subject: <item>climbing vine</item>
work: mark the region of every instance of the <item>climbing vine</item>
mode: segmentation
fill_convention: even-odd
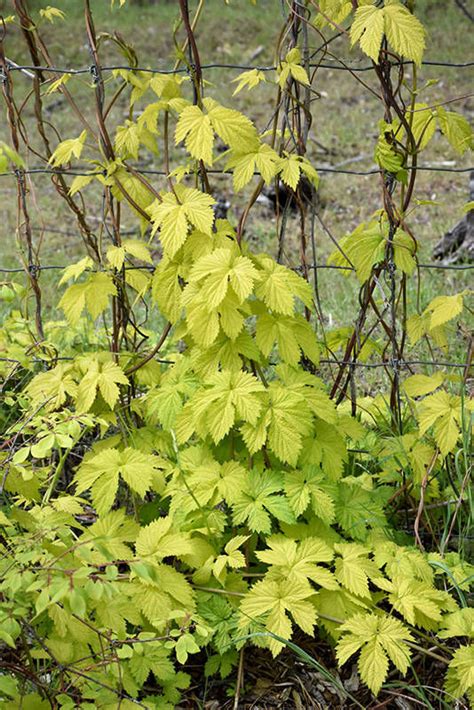
[[[470,585],[473,569],[450,543],[469,495],[472,404],[463,396],[472,350],[458,379],[442,371],[424,375],[406,356],[418,343],[447,352],[452,328],[462,317],[470,294],[439,295],[422,308],[410,301],[406,284],[418,270],[418,243],[409,218],[416,190],[418,157],[439,130],[448,149],[462,154],[474,145],[467,119],[450,109],[421,102],[417,76],[423,62],[425,31],[410,2],[291,1],[278,44],[274,72],[249,69],[237,76],[235,93],[273,84],[275,97],[264,128],[208,94],[195,33],[207,10],[202,0],[191,14],[186,0],[181,0],[174,34],[176,63],[172,72],[147,71],[122,36],[97,34],[89,0],[84,0],[84,22],[91,60],[90,83],[96,119],[82,109],[67,85],[75,78],[57,71],[42,34],[42,23],[62,21],[63,11],[49,6],[33,14],[25,0],[13,0],[12,17],[4,19],[0,63],[10,142],[1,145],[0,168],[16,179],[19,213],[18,242],[28,281],[3,284],[3,297],[10,306],[0,338],[4,379],[0,588],[1,694],[5,707],[176,707],[190,683],[189,658],[198,657],[204,676],[226,678],[238,704],[246,664],[257,645],[276,657],[291,640],[316,636],[328,642],[340,667],[355,658],[361,679],[375,697],[393,674],[416,681],[415,656],[443,664],[446,703],[474,692]],[[360,284],[359,311],[343,334],[326,329],[312,266],[314,239],[312,227],[319,178],[307,146],[319,65],[310,55],[308,39],[348,23],[347,42],[358,46],[372,64],[381,111],[375,158],[380,170],[380,209],[339,241],[328,263],[354,272]],[[28,167],[33,156],[49,167],[56,190],[75,218],[84,251],[57,279],[58,303],[45,320],[38,246],[34,240],[29,209]],[[299,269],[283,265],[288,226],[283,204],[278,215],[275,254],[259,252],[247,237],[249,216],[263,188],[282,185],[297,207]],[[14,67],[5,54],[12,26],[21,33],[32,70],[33,127],[26,128]],[[44,97],[56,92],[64,97],[80,123],[76,134],[60,141],[44,114]],[[354,374],[374,353],[383,360],[390,381],[388,390],[358,398]],[[217,217],[216,168],[230,174],[240,217],[236,220]],[[106,37],[128,63],[105,81],[100,51]],[[92,227],[85,196],[90,189],[103,192],[100,227]],[[145,154],[162,163],[158,176],[139,168]],[[128,96],[127,118],[117,123],[114,103]],[[138,226],[133,239],[122,233],[124,215]]]

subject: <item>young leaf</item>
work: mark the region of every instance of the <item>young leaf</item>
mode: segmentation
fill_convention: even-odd
[[[57,8],[48,5],[46,8],[39,10],[40,16],[48,20],[49,22],[54,23],[54,18],[65,19],[65,13],[61,10]]]
[[[416,267],[416,262],[414,257],[416,249],[416,243],[410,235],[399,228],[396,231],[393,240],[394,261],[397,267],[403,272],[409,275],[412,274]]]
[[[430,324],[430,329],[435,328],[457,317],[463,311],[463,292],[452,296],[439,296],[432,300],[426,310],[427,313],[431,313]]]
[[[335,521],[335,507],[333,498],[324,489],[324,477],[319,469],[314,466],[309,466],[300,471],[296,470],[291,472],[285,473],[285,490],[289,504],[296,516],[302,515],[310,505],[315,515],[328,525]]]
[[[242,73],[232,80],[232,83],[239,83],[233,93],[233,97],[243,89],[243,88],[247,88],[249,90],[253,89],[261,83],[266,81],[265,74],[261,71],[257,69],[253,69],[251,70],[242,72]]]
[[[412,60],[417,64],[421,66],[423,54],[425,47],[425,31],[422,24],[405,6],[398,2],[392,2],[383,8],[385,22],[384,23],[384,31],[387,37],[389,43],[395,51],[407,59]]]
[[[444,376],[442,372],[438,372],[431,376],[420,374],[410,376],[403,382],[403,388],[409,397],[418,397],[429,394],[441,386],[444,380]]]
[[[87,130],[84,130],[77,139],[68,139],[60,143],[56,148],[48,161],[55,167],[58,167],[69,162],[73,156],[79,158],[82,152],[87,134]]]
[[[59,307],[63,309],[67,318],[72,325],[77,325],[85,307],[95,320],[108,306],[109,297],[117,294],[116,288],[111,278],[106,274],[102,272],[98,272],[90,275],[87,281],[83,283],[70,286],[65,292],[59,302]]]
[[[108,512],[112,506],[118,489],[119,475],[132,490],[142,497],[151,487],[161,465],[158,458],[127,446],[122,452],[116,449],[106,449],[91,457],[81,464],[75,476],[77,494],[90,490],[93,503],[98,513],[102,515]]]
[[[200,283],[201,295],[205,300],[210,310],[216,309],[222,303],[231,287],[241,304],[252,292],[254,282],[259,275],[249,258],[242,256],[235,256],[230,249],[220,248],[196,261],[190,272],[189,283]]]
[[[73,196],[74,195],[93,181],[96,176],[92,174],[87,175],[77,175],[73,180],[70,187],[69,191],[69,195]]]
[[[335,570],[337,580],[352,593],[358,596],[368,598],[370,595],[368,585],[368,578],[377,573],[377,569],[373,562],[367,559],[367,549],[361,545],[346,543],[338,543],[335,547],[336,551],[340,553],[341,557],[336,559]]]
[[[384,9],[378,8],[372,5],[364,5],[357,8],[351,27],[350,35],[352,47],[359,40],[362,51],[377,63],[385,25]]]
[[[148,209],[153,225],[152,235],[160,228],[160,239],[167,255],[172,258],[185,241],[191,225],[206,235],[211,236],[214,219],[214,214],[212,207],[215,201],[212,197],[193,188],[186,188],[181,185],[176,185],[173,193],[164,194],[161,201],[155,200]]]
[[[405,576],[399,571],[394,574],[392,582],[384,581],[383,586],[381,580],[376,580],[377,584],[389,592],[389,601],[393,606],[410,624],[420,626],[427,629],[436,629],[441,617],[442,610],[446,608],[456,608],[453,601],[447,593],[433,588],[432,584],[424,581],[420,581],[412,577]]]
[[[294,517],[285,498],[279,494],[283,488],[281,476],[269,470],[261,473],[256,470],[251,470],[248,475],[246,483],[233,499],[232,504],[234,524],[241,524],[246,523],[251,530],[257,532],[262,532],[267,534],[271,532],[271,516],[288,523],[294,522]]]
[[[474,609],[470,607],[466,607],[444,616],[442,623],[443,629],[437,634],[442,638],[465,637],[474,640]]]
[[[197,392],[185,407],[177,427],[179,441],[185,441],[196,429],[210,434],[215,443],[219,442],[229,431],[237,419],[255,423],[259,415],[262,405],[258,395],[264,389],[260,382],[252,375],[241,371],[236,372],[224,371],[217,373],[210,377],[205,387]]]
[[[403,5],[397,1],[393,1],[381,8],[371,5],[363,5],[357,9],[351,29],[351,41],[353,46],[359,40],[361,49],[377,64],[383,35],[387,36],[388,42],[395,51],[406,58],[421,64],[423,54],[425,46],[425,30],[420,21]]]
[[[175,133],[175,141],[176,145],[184,140],[187,151],[196,159],[211,164],[213,159],[212,152],[214,136],[210,119],[197,105],[189,105],[181,111]]]
[[[88,358],[86,366],[87,370],[85,375],[80,382],[77,391],[76,407],[79,412],[88,412],[95,400],[97,391],[100,391],[101,395],[110,408],[113,409],[118,399],[120,392],[118,385],[120,384],[127,385],[129,382],[122,369],[116,363],[112,362],[99,363],[97,359]]]
[[[339,586],[332,572],[316,563],[323,562],[331,562],[333,554],[329,546],[320,539],[312,537],[306,538],[299,543],[293,540],[289,540],[279,534],[266,539],[270,549],[255,553],[260,560],[271,566],[266,576],[267,580],[286,581],[304,584],[310,580],[327,589],[338,589]]]
[[[258,135],[254,125],[246,116],[238,111],[224,107],[211,98],[204,98],[204,106],[206,107],[211,124],[214,130],[224,143],[234,150],[240,152],[245,152],[258,149],[259,145]]]
[[[260,279],[255,291],[258,298],[262,299],[267,306],[277,313],[285,315],[293,315],[295,304],[295,299],[299,298],[307,307],[311,307],[312,303],[312,293],[310,285],[300,277],[288,269],[276,262],[268,256],[264,255],[256,258],[257,264],[261,270]]]
[[[257,149],[242,152],[232,151],[229,159],[226,165],[226,170],[233,169],[233,185],[235,190],[239,191],[250,182],[255,172],[260,173],[262,179],[269,184],[278,171],[279,156],[274,149],[267,145],[262,143]]]
[[[456,112],[448,111],[441,107],[436,110],[438,117],[439,125],[442,133],[444,134],[455,151],[462,155],[468,150],[474,148],[474,133],[468,120],[462,115]]]
[[[60,363],[51,370],[37,375],[31,380],[26,389],[26,393],[32,398],[32,402],[34,406],[44,403],[49,409],[56,409],[63,405],[66,400],[67,396],[75,397],[77,393],[77,385],[72,373],[70,365]]]
[[[384,259],[386,242],[383,234],[378,226],[372,226],[361,232],[357,230],[351,235],[345,246],[345,251],[355,266],[357,275],[361,283],[365,282],[369,277],[372,271],[372,267]]]
[[[312,634],[316,619],[315,606],[307,599],[314,593],[309,584],[299,583],[285,581],[277,582],[265,579],[255,584],[242,602],[240,607],[243,625],[247,624],[249,620],[263,618],[267,630],[285,639],[290,639],[292,631],[292,624],[287,614],[290,613],[297,625],[307,633]],[[269,638],[268,645],[272,653],[275,657],[285,645],[273,638]]]
[[[436,442],[439,447],[442,454],[447,455],[455,446],[460,433],[459,426],[461,418],[460,406],[461,402],[460,397],[452,395],[445,391],[439,391],[434,394],[427,397],[420,403],[418,419],[421,437],[430,427],[434,427],[433,431]]]
[[[344,633],[338,643],[336,652],[339,663],[343,664],[355,653],[361,648],[358,665],[361,677],[376,696],[387,676],[390,659],[402,674],[406,674],[410,660],[410,650],[406,643],[412,640],[412,636],[406,627],[398,620],[385,615],[381,616],[373,614],[357,614],[339,628]]]
[[[294,48],[287,53],[287,54],[279,69],[279,84],[283,89],[287,81],[290,76],[296,81],[308,86],[310,83],[306,70],[301,65],[301,53],[298,48]]]
[[[136,540],[136,553],[139,558],[146,561],[162,561],[164,558],[173,556],[180,557],[192,552],[192,544],[189,537],[189,534],[177,532],[173,529],[173,521],[171,517],[167,516],[154,521],[148,525],[141,528]]]
[[[448,667],[445,683],[446,692],[452,697],[461,698],[466,692],[472,700],[474,697],[474,645],[469,646],[462,646],[455,651],[452,659]]]

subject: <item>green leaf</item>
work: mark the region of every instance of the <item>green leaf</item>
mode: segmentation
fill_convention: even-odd
[[[281,175],[283,182],[293,190],[296,190],[298,184],[300,179],[300,165],[298,160],[298,156],[290,155],[288,157],[280,159],[278,165],[278,169]]]
[[[71,593],[68,597],[69,605],[72,612],[79,617],[84,618],[86,614],[87,608],[86,602],[83,591],[79,589],[75,588],[71,592]]]
[[[173,664],[169,657],[169,651],[158,643],[146,643],[146,653],[141,653],[137,651],[139,644],[135,645],[134,651],[128,665],[133,676],[140,686],[144,684],[151,671],[159,682],[172,680],[175,675],[175,672]]]
[[[13,698],[17,696],[18,690],[18,681],[14,678],[3,674],[0,678],[0,692],[3,694]]]
[[[345,477],[339,484],[339,493],[336,503],[336,519],[343,530],[353,539],[364,541],[370,528],[374,529],[387,527],[387,522],[384,515],[384,500],[379,491],[371,485],[365,486],[360,480],[362,476],[358,478]]]
[[[415,103],[412,111],[406,113],[405,117],[410,127],[418,149],[420,151],[426,147],[435,134],[436,128],[436,111],[432,109],[425,103]]]

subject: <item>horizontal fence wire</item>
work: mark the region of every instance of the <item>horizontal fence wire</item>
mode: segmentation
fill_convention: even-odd
[[[86,67],[70,68],[50,66],[20,65],[7,59],[8,71],[52,73],[74,76],[88,74],[95,76],[95,65],[90,65]],[[168,68],[158,68],[123,65],[117,65],[101,66],[101,72],[125,71],[140,72],[154,74],[165,74],[190,73],[188,67]],[[251,71],[255,70],[263,72],[277,71],[279,67],[275,65],[259,65],[212,62],[202,64],[201,69],[206,70],[217,69],[245,71]],[[368,72],[374,70],[374,65],[368,65],[358,66],[357,64],[336,59],[340,64],[328,62],[310,62],[308,66],[312,69],[322,69],[355,72]],[[474,62],[449,62],[438,60],[426,60],[421,65],[426,66],[462,69],[474,66]],[[389,63],[393,67],[411,65],[410,61],[393,61]]]
[[[105,174],[105,170],[93,171],[89,171],[85,168],[72,168],[74,169],[33,167],[26,169],[14,170],[1,172],[0,177],[17,177],[19,173],[26,175],[62,175],[74,177],[81,176],[96,176]],[[330,173],[346,175],[360,176],[383,175],[384,171],[380,168],[374,168],[367,170],[356,171],[323,165],[314,165],[315,170],[320,173]],[[416,170],[416,171],[456,173],[460,174],[474,172],[474,166],[468,167],[450,167],[431,165],[422,165],[415,168],[408,166],[404,169],[408,171]],[[168,173],[164,170],[160,170],[141,168],[131,165],[130,166],[133,170],[143,175],[152,175],[168,177]],[[230,170],[208,169],[207,174],[232,177],[233,173]],[[260,176],[259,171],[254,171],[253,176]]]
[[[324,358],[320,358],[319,364],[338,366],[343,366],[372,369],[381,368],[392,368],[395,366],[400,369],[409,368],[416,365],[438,367],[460,368],[465,369],[469,367],[468,362],[457,362],[430,360],[389,360],[371,363],[364,363],[359,361],[349,360],[343,360]],[[52,357],[48,360],[40,358],[32,358],[35,363],[42,363],[60,361],[72,361],[76,358],[65,356]],[[22,361],[14,358],[10,358],[0,357],[0,362],[9,362],[13,364],[22,364]],[[175,364],[175,360],[171,360],[155,358],[154,361],[165,364]],[[83,355],[87,355],[87,351],[83,353],[78,353],[77,357]]]
[[[41,264],[33,264],[26,267],[16,267],[10,268],[0,267],[0,273],[23,273],[33,269],[37,272],[48,270],[64,270],[68,266],[64,264],[45,265]],[[466,271],[474,269],[474,264],[425,264],[421,263],[416,265],[416,268],[423,269],[451,270],[462,271]],[[305,268],[309,270],[326,270],[355,271],[354,267],[329,264],[308,264],[305,266],[288,267],[294,271],[301,271]],[[145,270],[150,272],[154,272],[156,267],[149,265],[136,265],[132,266],[124,266],[125,270]],[[98,269],[84,269],[84,273],[99,273]],[[67,233],[71,235],[74,233]]]

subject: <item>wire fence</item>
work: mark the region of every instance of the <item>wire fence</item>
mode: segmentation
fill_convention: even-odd
[[[166,68],[123,64],[101,66],[97,63],[82,67],[67,67],[33,64],[18,64],[6,57],[0,72],[0,83],[7,84],[10,71],[34,80],[37,75],[76,76],[91,76],[93,85],[97,86],[103,73],[112,73],[120,71],[158,75],[188,74],[192,78],[196,68],[192,61],[185,67]],[[376,369],[380,368],[396,370],[411,369],[417,366],[457,368],[468,370],[470,363],[423,359],[409,359],[393,357],[376,362],[362,362],[354,358],[341,359],[333,358],[320,358],[320,364],[339,367]],[[72,168],[64,168],[37,166],[16,169],[0,173],[0,178],[14,178],[18,181],[26,176],[69,177],[105,175],[105,170],[91,170],[86,166],[78,165]],[[374,72],[374,66],[336,58],[332,61],[308,61],[305,67],[310,70],[331,70],[347,72],[351,74]],[[314,166],[318,173],[361,177],[378,176],[385,179],[385,171],[377,166],[362,170],[358,170],[322,163]],[[200,72],[206,70],[275,72],[280,68],[276,65],[269,65],[211,62],[199,65]],[[26,272],[36,278],[44,271],[64,270],[67,265],[63,263],[58,264],[40,263],[36,258],[19,268],[0,266],[0,273],[11,274]],[[407,171],[439,173],[458,175],[474,172],[474,167],[427,164],[405,166]],[[439,263],[417,263],[416,268],[420,270],[440,270],[464,272],[474,269],[474,264]],[[355,271],[354,266],[325,263],[308,263],[293,267],[295,271],[316,272],[320,270]],[[423,61],[423,66],[450,69],[467,69],[474,66],[474,61],[454,62],[435,59]],[[147,167],[140,164],[128,164],[134,174],[167,178],[168,174],[166,170]],[[74,235],[73,231],[44,226],[31,228],[42,234],[47,232]],[[233,171],[211,168],[205,171],[208,175],[232,178]],[[148,265],[136,266],[126,265],[123,270],[142,270],[153,272],[156,267]],[[402,68],[412,62],[390,60],[391,68]],[[469,94],[457,99],[451,99],[428,108],[446,105],[473,95]],[[21,364],[20,360],[0,357],[0,361]],[[156,358],[160,363],[171,364],[173,360]],[[136,229],[122,230],[123,234],[136,234]],[[310,54],[312,60],[323,47],[320,47]],[[72,359],[58,355],[54,360],[59,361]],[[254,176],[262,177],[258,171],[254,171]],[[34,358],[38,362],[44,362],[43,358]],[[99,269],[88,269],[85,271],[99,271]]]
[[[92,64],[85,67],[67,68],[63,67],[17,64],[7,58],[7,66],[9,71],[51,73],[67,75],[91,75],[94,79],[96,71],[96,65]],[[189,67],[168,68],[157,68],[119,64],[115,65],[105,65],[100,67],[101,72],[112,72],[120,70],[145,73],[170,75],[175,74],[190,74]],[[228,71],[250,71],[273,72],[277,71],[279,67],[275,65],[239,64],[213,62],[199,65],[202,70],[220,69]],[[310,62],[307,66],[311,69],[322,69],[355,72],[374,72],[373,65],[358,66],[355,62],[347,62],[341,59],[335,58],[334,63],[318,62]],[[460,69],[474,67],[474,61],[458,63],[439,60],[424,60],[422,65],[434,67]],[[407,61],[391,61],[391,67],[411,66],[412,62]],[[318,48],[315,53],[319,52]]]

